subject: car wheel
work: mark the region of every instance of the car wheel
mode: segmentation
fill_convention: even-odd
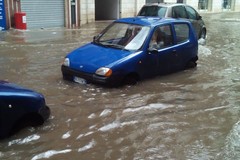
[[[196,56],[196,57],[191,59],[187,64],[185,68],[187,69],[194,68],[197,66],[196,60],[197,61],[198,60],[198,56]]]
[[[206,39],[206,30],[207,29],[203,28],[199,37],[199,39],[203,38],[201,39]]]
[[[73,79],[74,78],[70,75],[66,74],[62,74],[63,80],[65,80],[72,81]]]
[[[26,115],[16,122],[12,129],[10,133],[10,136],[18,132],[22,129],[26,127],[30,127],[31,126],[33,127],[38,126],[43,124],[44,122],[43,118],[39,115],[34,113],[35,114],[30,114]]]
[[[133,74],[129,75],[128,75],[124,78],[123,83],[125,85],[135,85],[136,84],[138,80],[138,76]]]
[[[187,67],[187,69],[191,68],[195,68],[197,65],[197,63],[192,61],[190,61],[187,65],[186,69]]]
[[[197,65],[196,61],[192,61],[192,60],[188,62],[185,68],[188,69],[195,68]]]

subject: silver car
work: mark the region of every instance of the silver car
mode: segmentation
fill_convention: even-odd
[[[151,4],[147,4],[143,6],[138,14],[138,16],[157,16],[162,18],[164,17],[181,18],[189,20],[192,24],[199,39],[201,38],[205,39],[206,38],[206,34],[207,32],[206,27],[202,18],[196,10],[192,7],[188,5],[180,3],[162,3],[156,4],[158,3],[155,3]]]

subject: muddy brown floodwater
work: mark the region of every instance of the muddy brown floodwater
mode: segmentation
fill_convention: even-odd
[[[65,55],[74,49],[92,40],[92,38],[110,22],[98,22],[85,25],[79,29],[71,30],[58,28],[22,31],[12,30],[0,33],[0,80],[7,80],[38,91],[45,95],[46,101],[52,112],[50,119],[40,127],[34,128],[27,128],[10,138],[0,141],[0,159],[9,160],[67,159],[78,160],[161,160],[169,159],[192,160],[227,159],[231,160],[240,159],[240,52],[240,32],[239,28],[240,22],[239,13],[220,13],[216,14],[202,14],[208,30],[206,45],[199,45],[199,59],[197,68],[165,76],[160,76],[150,80],[143,81],[134,86],[126,86],[118,88],[105,88],[91,84],[85,85],[64,81],[61,75],[60,67]]]

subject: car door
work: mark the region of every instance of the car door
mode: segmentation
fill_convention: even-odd
[[[0,100],[0,131],[2,128],[2,116],[3,118],[2,111],[2,106],[3,108],[2,100]],[[0,132],[0,136],[1,138],[1,134]]]
[[[175,62],[172,67],[173,70],[180,70],[185,68],[186,67],[186,63],[188,62],[192,55],[191,53],[192,49],[192,44],[190,40],[190,29],[188,23],[183,23],[183,22],[181,23],[175,23],[173,24],[174,32],[174,46]]]
[[[195,30],[197,37],[199,37],[201,29],[201,23],[200,25],[201,21],[199,20],[199,16],[198,14],[193,8],[189,6],[185,6],[188,16],[189,20],[192,24]]]
[[[178,65],[175,63],[178,63],[175,46],[173,44],[173,37],[172,26],[169,24],[165,24],[167,25],[162,25],[155,27],[155,29],[149,44],[149,50],[153,50],[155,52],[157,60],[156,71],[157,74],[164,74],[168,73],[172,71],[173,66]]]
[[[172,18],[177,18],[188,19],[188,17],[185,7],[182,5],[178,5],[180,6],[174,6],[172,9]]]

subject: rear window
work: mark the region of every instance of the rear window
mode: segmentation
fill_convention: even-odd
[[[140,11],[138,15],[139,16],[157,16],[163,18],[161,17],[165,17],[166,12],[167,8],[166,7],[154,6],[144,6]]]
[[[174,26],[176,34],[176,40],[177,44],[187,41],[189,38],[189,26],[186,24],[183,23],[179,24],[174,24]]]

